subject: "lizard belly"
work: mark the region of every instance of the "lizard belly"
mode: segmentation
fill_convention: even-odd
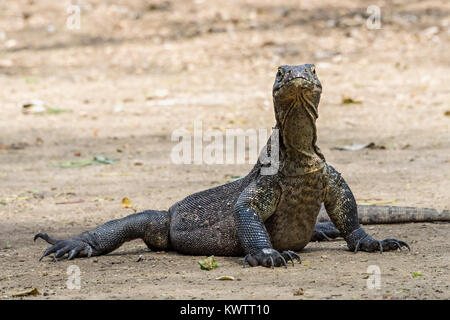
[[[323,199],[324,187],[324,177],[323,170],[321,170],[298,177],[286,177],[280,181],[282,192],[280,200],[276,210],[272,216],[265,221],[265,224],[270,237],[273,248],[280,251],[285,250],[301,250],[309,243],[315,226],[317,216],[320,210]]]

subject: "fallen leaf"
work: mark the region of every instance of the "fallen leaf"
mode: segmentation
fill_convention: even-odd
[[[81,167],[98,164],[114,164],[117,162],[116,161],[103,156],[96,156],[91,160],[67,161],[63,162],[62,162],[56,165],[57,167],[64,168],[74,168]]]
[[[33,295],[41,295],[37,288],[32,288],[34,289],[31,289],[15,293],[12,294],[13,297],[17,297]]]
[[[27,102],[22,103],[21,107],[24,114],[33,114],[44,113],[46,112],[46,108],[44,105],[43,101],[35,99]]]
[[[218,267],[216,262],[215,261],[214,256],[211,256],[197,262],[199,263],[201,269],[204,270],[212,270]]]
[[[60,202],[54,204],[56,205],[72,204],[76,204],[85,202],[84,200],[80,199],[81,200],[72,201],[64,202]]]
[[[356,151],[368,148],[369,149],[386,149],[385,147],[380,145],[377,145],[373,142],[369,142],[371,143],[359,144],[355,145],[337,146],[330,148],[333,150],[353,151]]]
[[[234,280],[236,279],[232,276],[221,276],[214,279],[218,280]]]
[[[46,106],[45,109],[46,107],[46,113],[51,114],[58,114],[68,112],[70,112],[70,110],[64,109],[54,108]]]
[[[97,163],[108,164],[114,164],[117,162],[113,160],[103,156],[94,156],[94,161],[99,162]]]
[[[132,204],[129,198],[126,197],[122,199],[122,208],[132,208]]]
[[[296,296],[304,295],[304,291],[303,288],[299,288],[301,289],[296,289],[293,291],[293,295]]]
[[[44,113],[51,114],[58,114],[66,112],[70,112],[70,110],[63,109],[50,107],[44,104],[44,102],[40,100],[36,99],[29,101],[21,104],[22,112],[25,114],[40,114]]]
[[[92,160],[81,160],[79,161],[68,161],[62,162],[56,165],[57,166],[61,168],[74,168],[86,166],[91,165],[96,161]]]
[[[348,95],[344,94],[342,97],[341,104],[345,105],[354,104],[362,104],[362,101],[353,99],[353,98]]]

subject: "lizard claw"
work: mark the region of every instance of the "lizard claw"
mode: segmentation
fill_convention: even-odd
[[[294,265],[294,259],[300,261],[300,257],[296,253],[292,251],[284,251],[281,253],[271,248],[260,249],[256,254],[247,254],[244,258],[243,262],[245,267],[247,263],[251,266],[257,266],[259,265],[272,268],[277,267],[283,266],[287,267],[287,263],[286,259],[290,260]]]
[[[52,244],[52,246],[46,249],[42,255],[39,260],[40,261],[45,257],[53,253],[54,253],[54,261],[68,254],[68,259],[70,260],[77,257],[82,255],[87,256],[91,256],[93,251],[91,246],[87,243],[79,239],[74,238],[66,240],[57,240],[50,237],[45,233],[39,233],[34,236],[34,241],[39,238],[42,238],[50,244]]]
[[[406,247],[409,251],[411,250],[409,244],[403,241],[390,238],[380,241],[385,249],[388,248],[388,250],[402,249],[402,247]]]
[[[367,235],[358,240],[355,247],[354,252],[362,251],[371,252],[380,251],[381,254],[384,251],[390,251],[399,249],[401,250],[403,246],[410,250],[409,245],[403,241],[390,238],[382,240],[382,241],[374,239]]]
[[[282,256],[287,256],[286,259],[289,259],[292,263],[292,267],[295,264],[294,259],[301,263],[301,259],[299,255],[296,253],[290,250],[287,250],[282,252]]]

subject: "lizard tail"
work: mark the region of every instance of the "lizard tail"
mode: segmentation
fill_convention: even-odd
[[[438,210],[431,208],[403,207],[397,206],[388,206],[366,205],[358,205],[358,216],[360,224],[385,224],[404,223],[419,222],[450,221],[450,210],[444,210],[440,212]],[[318,222],[330,221],[323,204],[318,217]]]

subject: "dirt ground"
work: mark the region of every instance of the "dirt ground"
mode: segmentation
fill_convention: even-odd
[[[211,271],[201,271],[197,261],[204,257],[183,255],[172,252],[146,252],[143,241],[130,241],[109,256],[54,262],[49,258],[38,260],[47,245],[42,241],[33,242],[34,233],[46,232],[57,238],[66,238],[113,219],[133,213],[133,209],[122,208],[122,198],[128,197],[136,210],[163,209],[190,194],[246,174],[253,165],[176,165],[170,159],[172,131],[183,128],[193,131],[194,120],[203,120],[203,130],[236,128],[249,129],[270,128],[274,123],[271,88],[278,65],[315,63],[323,88],[318,125],[320,146],[328,162],[342,172],[359,202],[450,209],[450,131],[450,5],[449,1],[266,1],[148,1],[80,1],[80,29],[73,28],[73,11],[69,1],[2,0],[0,10],[0,299],[14,299],[13,294],[35,288],[42,294],[21,299],[450,299],[450,224],[432,223],[365,226],[375,238],[393,237],[410,242],[411,252],[349,253],[343,240],[309,244],[300,254],[304,263],[286,268],[242,268],[239,257],[215,257],[219,267]],[[66,168],[57,167],[62,162],[88,160],[100,155],[117,160],[116,164]],[[23,114],[20,104],[38,98],[51,110],[43,114]],[[74,264],[80,269],[81,289],[69,289],[67,269]],[[333,147],[373,142],[385,148],[338,152]],[[369,268],[374,265],[381,271],[380,289],[368,289]],[[367,8],[373,4],[381,9],[380,29],[368,28],[373,25]],[[216,281],[219,276],[234,276],[234,281]],[[348,97],[357,103],[343,103]]]

